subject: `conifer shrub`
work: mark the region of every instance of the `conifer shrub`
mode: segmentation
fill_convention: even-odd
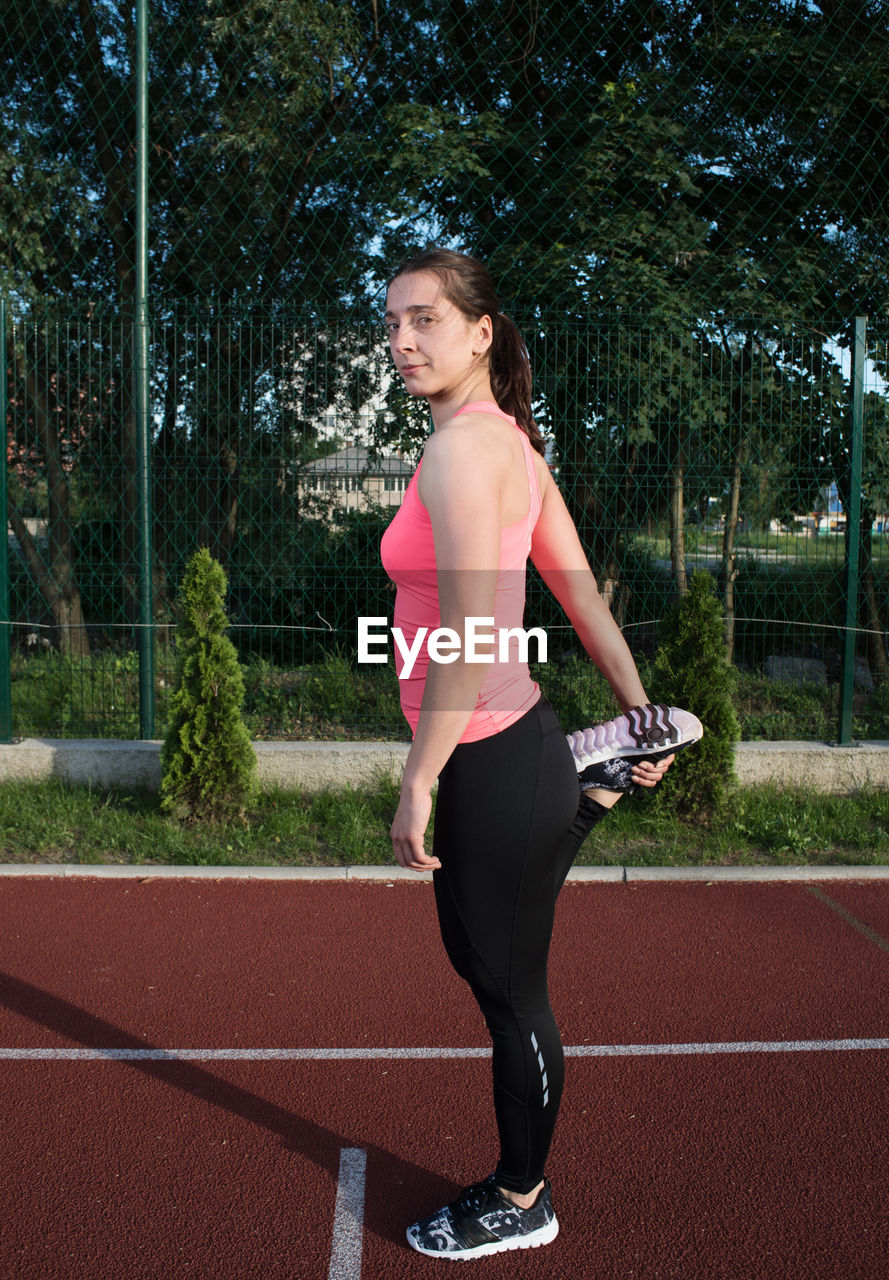
[[[661,623],[652,672],[650,692],[655,701],[690,710],[702,721],[705,735],[700,742],[679,753],[655,794],[657,805],[675,812],[705,816],[721,810],[736,785],[733,751],[741,733],[735,705],[736,673],[726,657],[723,613],[713,577],[707,571],[698,571],[692,576],[687,594],[677,601]]]
[[[161,805],[165,811],[189,823],[201,821],[217,823],[242,819],[256,788],[256,758],[241,711],[244,697],[244,682],[235,649],[227,634],[228,621],[225,609],[227,578],[220,564],[202,547],[189,561],[180,589],[180,618],[176,632],[176,671],[173,691],[170,697],[168,726],[161,753]]]

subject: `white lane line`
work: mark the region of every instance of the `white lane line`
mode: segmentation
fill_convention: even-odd
[[[340,1165],[334,1216],[331,1259],[327,1280],[361,1280],[366,1163],[366,1151],[355,1148],[343,1148],[340,1154]]]
[[[882,1050],[889,1049],[889,1038],[876,1039],[811,1040],[758,1042],[752,1041],[650,1045],[596,1046],[572,1046],[564,1048],[567,1056],[614,1056],[693,1055],[837,1051]]]
[[[483,1058],[492,1056],[489,1048],[438,1048],[434,1047],[396,1048],[339,1048],[203,1049],[101,1049],[24,1049],[0,1048],[0,1059],[81,1060],[107,1059],[125,1061],[208,1061],[219,1060],[250,1061],[274,1060],[347,1061],[380,1059]]]
[[[490,1047],[305,1048],[203,1049],[27,1048],[0,1048],[0,1060],[60,1060],[83,1061],[105,1059],[119,1061],[252,1061],[275,1060],[334,1061],[420,1059],[466,1059],[491,1057]],[[571,1057],[638,1057],[664,1055],[695,1055],[879,1050],[889,1050],[889,1038],[825,1040],[769,1041],[620,1045],[577,1045],[564,1047],[565,1055]]]

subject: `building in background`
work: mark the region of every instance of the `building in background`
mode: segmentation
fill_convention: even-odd
[[[365,446],[357,442],[306,465],[298,481],[301,504],[315,509],[319,515],[335,511],[363,511],[373,506],[394,507],[399,506],[416,465],[399,454],[374,454]]]

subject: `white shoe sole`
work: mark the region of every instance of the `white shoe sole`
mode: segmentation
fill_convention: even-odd
[[[627,721],[629,742],[626,738],[618,741],[595,743],[592,730],[580,730],[566,736],[579,773],[590,765],[617,758],[627,759],[646,758],[656,760],[698,741],[703,735],[703,727],[696,715],[679,709],[650,705],[644,708],[635,708],[624,717]],[[655,743],[647,740],[651,727],[657,728],[662,736]]]
[[[437,1258],[455,1260],[469,1260],[498,1253],[525,1248],[536,1248],[552,1242],[556,1238],[559,1228],[555,1215],[547,1225],[529,1234],[494,1243],[483,1244],[470,1249],[457,1251],[439,1251],[423,1248],[411,1236],[412,1227],[407,1230],[407,1239],[413,1249],[422,1254]]]

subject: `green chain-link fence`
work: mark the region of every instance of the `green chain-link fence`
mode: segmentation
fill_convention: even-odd
[[[392,610],[377,539],[417,458],[427,424],[389,381],[379,318],[382,280],[402,255],[435,239],[487,259],[532,352],[539,419],[551,438],[552,459],[602,586],[637,653],[651,654],[657,621],[695,566],[711,569],[725,601],[727,645],[741,672],[742,719],[749,736],[886,736],[889,466],[886,413],[889,316],[889,7],[885,3],[615,4],[341,4],[320,0],[233,4],[140,1],[147,18],[147,94],[140,118],[136,12],[97,0],[0,3],[0,292],[4,295],[13,733],[130,736],[163,728],[173,598],[184,561],[196,544],[208,545],[230,573],[233,634],[246,664],[250,720],[256,735],[402,735],[393,669],[355,669],[355,618]],[[576,682],[568,632],[532,580],[528,613],[551,627],[555,657],[543,680],[570,717]],[[139,323],[147,305],[150,478],[139,462]],[[774,677],[787,657],[811,662],[812,696]],[[870,317],[856,366],[864,396],[854,398],[855,316]],[[139,664],[157,703],[139,714]],[[147,162],[147,199],[138,201],[137,158]],[[860,483],[856,480],[854,420],[863,440]],[[144,554],[146,529],[152,546],[149,596]]]
[[[845,629],[852,626],[860,662],[859,732],[879,730],[889,592],[889,516],[874,500],[886,462],[886,399],[875,367],[865,365],[863,507],[853,543],[846,537],[851,449],[850,376],[825,351],[823,331],[750,320],[666,331],[638,319],[581,324],[537,317],[526,322],[536,375],[538,419],[549,435],[551,463],[568,498],[602,588],[638,654],[652,654],[658,622],[694,568],[707,568],[722,585],[729,652],[749,678],[753,732],[791,732],[787,712],[775,707],[779,658],[803,658],[809,677],[840,680]],[[356,667],[357,617],[391,614],[392,595],[379,563],[378,542],[417,460],[427,423],[392,380],[380,325],[307,322],[295,316],[186,311],[155,324],[152,334],[152,588],[159,723],[169,671],[169,629],[179,579],[189,553],[206,544],[228,569],[233,634],[247,669],[253,731],[270,735],[401,733],[393,673]],[[9,342],[17,357],[9,385],[9,516],[13,532],[12,585],[14,724],[18,733],[125,734],[139,731],[135,686],[138,615],[132,487],[120,461],[114,427],[126,373],[127,329],[118,318],[35,316],[9,318]],[[532,579],[527,617],[548,628],[552,669],[543,677],[555,697],[572,649],[570,630],[543,588]],[[845,614],[850,545],[855,545],[860,607],[851,623]],[[835,732],[838,685],[822,699],[823,730]]]

